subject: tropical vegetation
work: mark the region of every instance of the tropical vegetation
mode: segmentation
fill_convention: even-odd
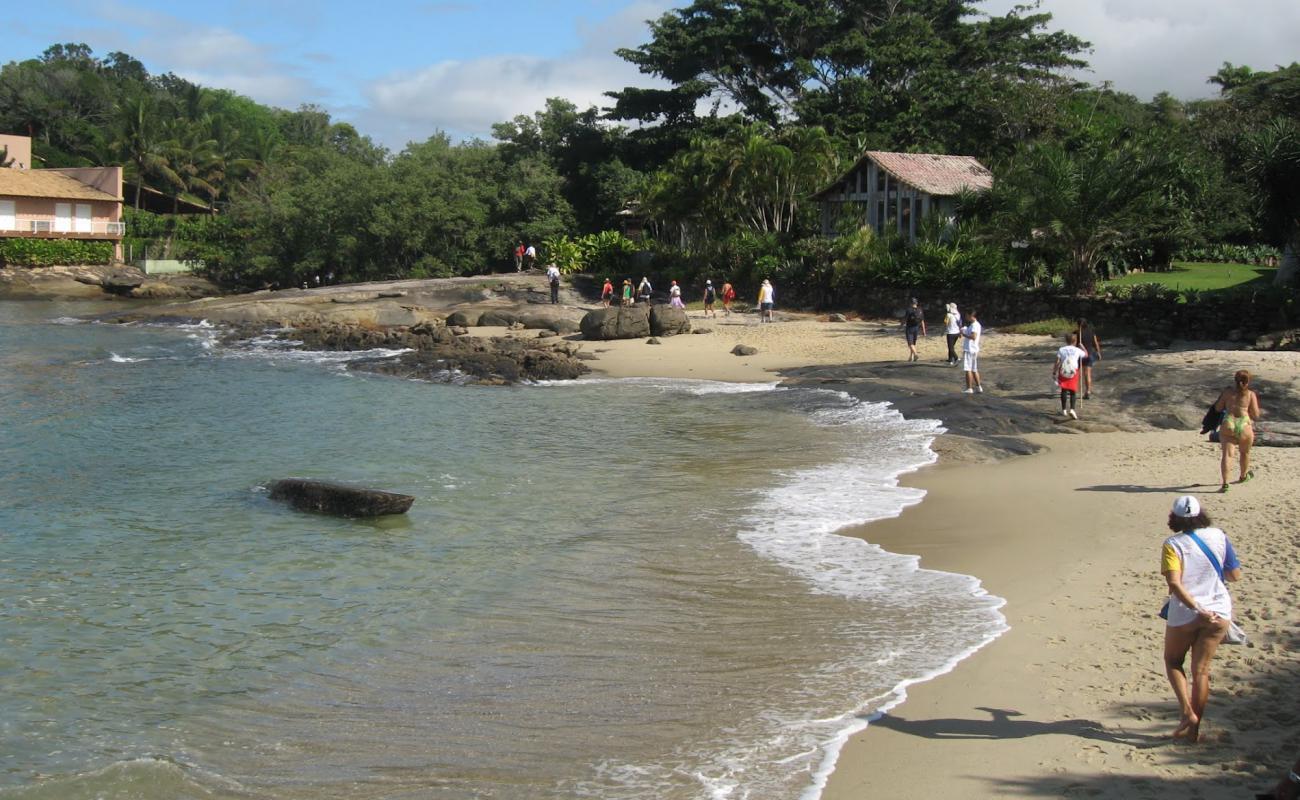
[[[618,52],[664,88],[611,87],[609,108],[582,108],[563,98],[493,126],[490,140],[453,141],[439,130],[394,152],[318,107],[273,108],[169,74],[152,75],[128,53],[97,56],[85,44],[56,44],[37,57],[0,67],[0,130],[32,135],[35,155],[45,167],[121,163],[126,171],[130,251],[202,262],[212,277],[235,286],[293,285],[331,275],[338,281],[473,274],[508,267],[520,241],[540,245],[542,258],[568,271],[649,272],[680,280],[729,279],[747,293],[764,275],[779,280],[784,299],[816,304],[885,288],[1005,285],[1052,286],[1084,294],[1133,270],[1156,275],[1182,261],[1279,261],[1278,280],[1293,282],[1300,243],[1300,63],[1263,72],[1229,63],[1208,79],[1218,96],[1195,101],[1160,94],[1149,101],[1069,77],[1085,64],[1088,42],[1049,28],[1050,16],[1033,4],[990,16],[969,0],[695,0],[654,20],[647,43]],[[959,225],[928,221],[916,243],[847,226],[826,238],[813,196],[869,149],[973,155],[995,172],[993,191],[959,199]],[[208,208],[208,215],[178,216],[143,210],[150,196],[179,209]]]

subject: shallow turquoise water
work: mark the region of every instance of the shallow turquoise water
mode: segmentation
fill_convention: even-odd
[[[891,695],[898,682],[939,670],[1002,629],[996,605],[970,578],[916,570],[914,561],[829,532],[851,522],[895,514],[920,494],[895,487],[896,473],[927,462],[934,428],[829,392],[650,381],[491,389],[433,385],[347,373],[336,356],[218,347],[210,329],[71,324],[88,305],[0,302],[0,798],[795,797],[811,791],[833,736]],[[261,484],[290,474],[344,480],[414,494],[417,503],[405,518],[363,522],[296,513],[267,500]]]

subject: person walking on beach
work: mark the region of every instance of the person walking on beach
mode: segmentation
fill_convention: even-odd
[[[632,306],[632,293],[633,291],[630,279],[624,279],[622,287],[621,306]]]
[[[948,355],[947,363],[951,366],[955,366],[959,361],[955,348],[956,343],[960,338],[961,318],[956,303],[950,302],[945,306],[946,311],[944,319],[945,332]]]
[[[637,301],[646,303],[648,306],[651,302],[652,290],[652,286],[647,276],[643,276],[637,288]]]
[[[1080,380],[1081,364],[1087,353],[1077,346],[1077,333],[1068,333],[1065,338],[1066,344],[1058,349],[1053,369],[1053,377],[1060,389],[1061,414],[1077,420],[1076,401]]]
[[[909,306],[905,313],[904,319],[905,337],[909,352],[908,362],[920,361],[916,348],[918,335],[927,336],[924,314],[916,298],[911,298]]]
[[[1221,492],[1227,492],[1229,488],[1228,477],[1233,448],[1239,451],[1239,483],[1244,483],[1254,477],[1249,468],[1250,451],[1254,441],[1254,422],[1260,417],[1260,407],[1257,394],[1249,387],[1252,375],[1244,369],[1234,373],[1234,385],[1222,390],[1214,406],[1215,410],[1224,413],[1219,430],[1219,439],[1221,447]]]
[[[675,280],[672,280],[670,287],[670,306],[674,308],[685,309],[685,305],[682,299],[681,289]]]
[[[560,272],[556,264],[552,263],[547,266],[546,273],[550,290],[550,298],[551,304],[558,304],[559,300],[559,293],[561,277]]]
[[[761,284],[758,296],[758,305],[761,312],[760,322],[773,322],[772,313],[775,298],[774,289],[769,279],[764,279]]]
[[[611,306],[614,290],[611,280],[607,277],[604,281],[601,294],[601,299],[604,307],[607,308]]]
[[[1091,398],[1091,391],[1093,379],[1093,367],[1095,363],[1101,360],[1102,354],[1100,342],[1095,330],[1085,318],[1080,317],[1077,322],[1077,326],[1078,346],[1085,351],[1086,355],[1082,363],[1083,398],[1086,400]]]
[[[704,307],[704,316],[707,317],[711,316],[716,318],[716,313],[713,307],[716,299],[716,292],[711,280],[706,279],[703,301]]]
[[[734,286],[728,281],[723,283],[722,292],[722,300],[724,311],[727,316],[731,316],[731,306],[735,299],[736,293]]]
[[[1232,615],[1232,601],[1224,581],[1238,581],[1241,576],[1241,566],[1229,540],[1222,530],[1214,528],[1195,497],[1189,495],[1177,498],[1168,519],[1168,528],[1175,533],[1162,544],[1161,569],[1169,590],[1169,600],[1165,612],[1167,623],[1164,642],[1165,671],[1181,710],[1181,720],[1172,737],[1197,742],[1209,697],[1211,660],[1228,631]],[[1183,665],[1189,649],[1192,657],[1190,681]]]
[[[978,363],[982,334],[982,325],[978,322],[976,311],[972,309],[966,313],[967,323],[959,332],[963,339],[963,367],[966,387],[963,393],[970,394],[983,392],[978,367]]]

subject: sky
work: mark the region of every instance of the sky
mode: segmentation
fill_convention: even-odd
[[[455,138],[490,138],[491,124],[540,109],[547,97],[565,97],[581,107],[609,104],[603,92],[630,86],[662,86],[613,54],[616,48],[637,46],[649,40],[647,21],[689,0],[451,0],[374,0],[344,3],[336,0],[235,0],[201,3],[152,0],[43,0],[33,13],[9,16],[0,46],[0,63],[36,57],[52,43],[84,42],[99,56],[120,50],[140,59],[153,74],[171,72],[201,85],[232,90],[266,104],[290,109],[315,103],[393,150],[443,131]],[[1300,59],[1300,0],[1043,0],[1042,9],[1053,14],[1053,25],[1092,42],[1091,69],[1080,77],[1146,98],[1164,89],[1183,99],[1211,96],[1215,88],[1205,82],[1226,61],[1268,70]],[[980,7],[997,14],[1028,0],[982,0]]]

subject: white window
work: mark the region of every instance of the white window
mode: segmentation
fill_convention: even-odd
[[[15,201],[11,200],[0,200],[0,230],[15,230],[17,226],[16,221],[16,214]]]
[[[76,206],[76,213],[74,223],[74,230],[78,233],[91,233],[93,229],[92,218],[92,206],[88,203],[78,203]]]
[[[72,203],[55,203],[55,216],[53,230],[58,233],[67,233],[72,231]]]

